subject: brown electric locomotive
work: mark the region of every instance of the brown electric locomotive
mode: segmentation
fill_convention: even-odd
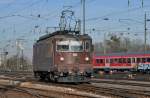
[[[48,34],[44,36],[40,37],[40,39],[34,44],[33,51],[33,66],[35,77],[39,77],[42,79],[47,79],[51,81],[58,82],[88,82],[91,76],[92,72],[92,59],[91,52],[92,44],[92,40],[90,36],[86,34],[81,35],[75,31],[71,31],[66,30],[62,31],[57,31],[51,34]]]

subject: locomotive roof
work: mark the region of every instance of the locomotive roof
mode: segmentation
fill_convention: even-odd
[[[148,55],[146,54],[150,55],[150,51],[146,51],[148,52],[130,52],[124,53],[126,52],[122,53],[124,52],[120,53],[113,53],[105,54],[97,52],[94,53],[94,56],[129,56],[127,55],[131,56],[132,54],[132,56],[141,55]]]
[[[80,37],[90,39],[92,38],[87,34],[82,35],[80,34],[75,34],[77,35],[71,33],[79,33],[76,31],[71,31],[65,30],[63,31],[58,31],[48,34],[45,35],[40,37],[38,41],[37,39],[37,42],[41,41],[54,36],[59,35],[63,35],[69,37]]]

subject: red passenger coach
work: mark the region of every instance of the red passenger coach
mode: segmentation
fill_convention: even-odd
[[[150,66],[150,52],[142,53],[118,53],[106,54],[102,54],[95,52],[93,55],[93,65],[94,71],[114,71],[112,70],[119,71],[127,71],[136,70],[138,69],[138,65],[139,66],[142,64],[149,64]]]

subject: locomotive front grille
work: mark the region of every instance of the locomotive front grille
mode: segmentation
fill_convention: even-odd
[[[58,71],[64,73],[74,74],[78,74],[91,73],[92,72],[92,68],[91,64],[70,64],[66,65],[58,65],[58,69],[59,67]]]

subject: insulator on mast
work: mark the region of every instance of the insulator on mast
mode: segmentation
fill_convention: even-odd
[[[144,5],[144,0],[142,0],[142,9]]]
[[[128,0],[128,7],[130,7],[130,0]]]

